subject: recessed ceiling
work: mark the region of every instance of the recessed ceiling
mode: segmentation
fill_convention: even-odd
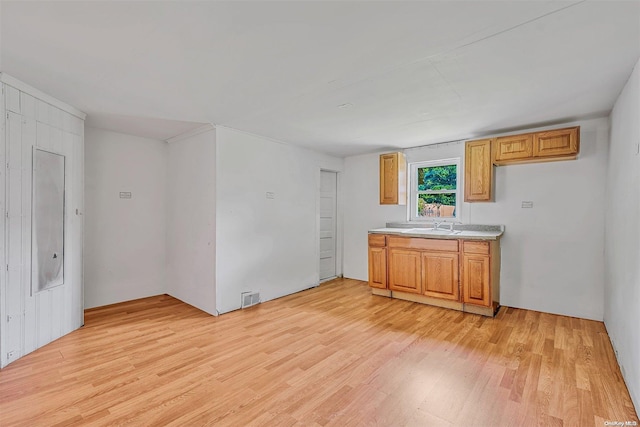
[[[339,156],[467,138],[498,131],[608,114],[640,55],[640,1],[564,1],[294,2],[45,2],[1,1],[0,70],[88,113],[89,122],[117,131],[156,138],[206,123],[219,124]]]

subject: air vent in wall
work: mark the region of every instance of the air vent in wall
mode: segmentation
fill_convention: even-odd
[[[246,308],[257,304],[260,303],[260,296],[259,292],[243,292],[241,295],[241,308]]]

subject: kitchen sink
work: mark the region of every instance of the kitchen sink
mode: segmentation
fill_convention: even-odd
[[[402,233],[421,234],[440,234],[444,235],[451,234],[460,234],[460,231],[458,230],[451,231],[446,229],[424,228],[414,228],[410,229],[402,230]]]

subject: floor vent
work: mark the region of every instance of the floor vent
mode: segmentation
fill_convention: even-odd
[[[241,295],[241,308],[245,308],[250,307],[259,303],[260,303],[260,296],[259,292],[243,292]]]

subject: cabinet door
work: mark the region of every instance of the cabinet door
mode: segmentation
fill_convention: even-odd
[[[466,143],[465,150],[465,196],[464,200],[467,202],[492,201],[493,195],[493,166],[491,156],[491,149],[492,139],[485,139],[487,140],[470,141]]]
[[[577,154],[579,150],[579,136],[578,127],[542,132],[534,134],[534,157],[568,156]]]
[[[406,161],[403,153],[398,152],[380,155],[380,204],[391,204],[406,205]]]
[[[387,249],[384,247],[369,247],[369,267],[368,271],[369,277],[369,287],[387,289]]]
[[[463,279],[463,302],[478,305],[489,307],[492,303],[491,299],[490,278],[490,256],[468,255],[463,256],[463,265],[462,269]]]
[[[458,254],[444,253],[438,253],[422,252],[423,281],[423,294],[427,296],[457,301],[459,301],[459,281],[458,272],[459,268],[458,259]]]
[[[494,160],[497,164],[502,161],[528,159],[533,156],[533,134],[523,134],[496,138],[494,152]]]
[[[397,291],[413,293],[421,293],[421,252],[401,249],[396,249],[390,248],[388,253],[389,259],[388,267],[389,269],[389,289]]]

